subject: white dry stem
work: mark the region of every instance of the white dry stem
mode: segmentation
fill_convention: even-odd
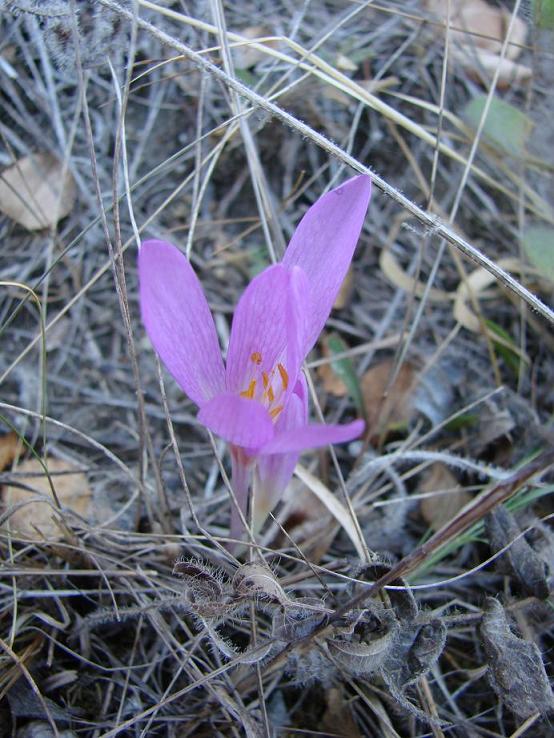
[[[409,212],[422,224],[432,232],[452,245],[473,261],[490,272],[504,285],[550,322],[554,325],[554,311],[535,295],[474,246],[460,236],[446,223],[438,217],[423,210],[385,180],[317,131],[229,75],[224,71],[207,60],[200,54],[143,19],[137,17],[136,22],[139,28],[150,33],[162,43],[178,51],[198,66],[211,74],[257,107],[262,108],[296,131],[301,135],[311,140],[329,154],[337,158],[357,171],[371,176],[375,185]],[[116,11],[130,20],[135,20],[133,14],[120,7],[114,0],[98,0],[102,5]]]

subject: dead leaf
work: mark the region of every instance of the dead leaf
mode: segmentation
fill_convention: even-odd
[[[317,372],[323,383],[324,390],[328,393],[338,397],[342,397],[348,395],[348,390],[343,380],[333,368],[331,362],[318,367]],[[331,352],[329,346],[329,338],[326,334],[321,343],[323,357],[331,357]]]
[[[422,493],[437,493],[422,500],[420,508],[422,516],[433,531],[437,531],[453,518],[472,499],[469,493],[462,487],[444,464],[438,462],[431,465],[424,475],[418,491]]]
[[[333,370],[330,364],[322,364],[317,370],[318,375],[322,381],[324,390],[328,393],[338,397],[345,397],[348,391],[343,381]]]
[[[13,431],[1,437],[0,438],[0,471],[6,469],[23,450],[23,445],[18,435]]]
[[[16,507],[3,526],[10,529],[13,534],[29,540],[59,539],[62,531],[55,521],[56,513],[49,482],[39,461],[33,458],[23,461],[17,468],[17,482],[25,485],[26,489],[15,485],[4,486],[1,499],[5,508]],[[59,500],[63,508],[74,512],[84,518],[88,517],[90,510],[91,494],[85,474],[77,471],[71,464],[57,458],[47,458],[46,464]],[[22,504],[39,495],[45,500],[34,499],[31,504]]]
[[[501,60],[500,51],[512,16],[507,9],[495,7],[482,0],[453,0],[450,5],[450,38],[452,42],[449,61],[453,64],[460,63],[472,78],[485,85],[491,82],[489,78],[499,65],[498,88],[505,88],[516,81],[520,82],[529,79],[532,73],[531,69],[515,62],[527,37],[527,24],[519,17],[515,18],[505,58]],[[427,0],[427,9],[445,22],[448,20],[448,4],[440,0]]]
[[[478,298],[483,297],[484,290],[497,281],[497,277],[482,267],[479,267],[469,274],[466,280],[460,282],[456,291],[453,312],[455,318],[463,327],[478,334],[481,330],[481,323],[468,304],[472,294]],[[518,259],[514,257],[508,257],[497,260],[497,265],[507,271],[523,273],[531,273],[534,269],[525,265]],[[528,362],[528,356],[524,359]]]
[[[425,294],[427,287],[422,281],[415,280],[414,277],[406,273],[402,268],[396,258],[391,249],[383,249],[381,252],[379,265],[384,274],[393,285],[411,294],[412,293],[419,298]],[[432,287],[428,291],[427,295],[429,300],[437,302],[443,302],[452,299],[451,293]]]
[[[351,359],[348,355],[349,347],[337,333],[329,333],[323,340],[323,354],[331,359],[329,366],[321,365],[319,373],[328,392],[341,397],[346,394],[350,395],[358,411],[363,415],[364,409],[364,403],[360,386],[360,381]]]
[[[515,84],[519,84],[530,79],[532,74],[532,69],[524,65],[515,62],[507,58],[501,58],[498,54],[482,49],[476,49],[474,53],[474,57],[476,68],[470,76],[484,85],[488,79],[491,79],[496,71],[497,67],[499,68],[497,88],[504,90]],[[486,75],[481,75],[481,66]]]
[[[62,162],[48,153],[40,153],[21,158],[0,175],[0,211],[30,231],[53,227],[59,220],[68,215],[73,208],[76,196],[76,186],[71,175],[67,170],[63,187],[61,183],[64,168]]]
[[[332,394],[339,396],[350,395],[358,411],[363,414],[363,400],[360,386],[360,382],[348,353],[350,348],[338,334],[333,333],[325,336],[322,342],[324,356],[331,358],[330,365],[320,365],[318,372],[323,381],[325,389]]]
[[[379,433],[383,430],[409,422],[414,412],[413,403],[413,393],[416,377],[416,368],[409,363],[403,363],[393,385],[387,387],[393,372],[394,364],[392,359],[387,359],[367,370],[361,380],[361,388],[368,421],[368,429],[372,434]]]

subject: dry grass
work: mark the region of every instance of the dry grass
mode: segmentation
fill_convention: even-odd
[[[0,438],[1,525],[0,536],[0,736],[117,736],[547,736],[553,702],[543,665],[551,649],[553,540],[550,533],[554,395],[552,283],[527,264],[521,237],[530,223],[552,224],[553,162],[549,126],[554,106],[548,71],[554,49],[553,32],[536,28],[528,3],[495,3],[527,19],[531,32],[518,60],[532,69],[530,81],[500,86],[499,68],[480,81],[460,62],[446,63],[454,48],[443,22],[416,1],[202,2],[0,1],[0,165],[5,169],[32,153],[49,152],[75,180],[77,198],[69,214],[46,229],[29,231],[0,215],[0,430],[17,434]],[[306,455],[286,497],[247,554],[228,552],[231,495],[225,446],[195,421],[195,408],[159,366],[138,319],[136,252],[141,237],[166,237],[187,252],[207,292],[224,345],[235,305],[249,277],[280,256],[306,207],[354,170],[372,172],[376,188],[354,262],[351,295],[327,324],[341,345],[331,356],[318,345],[307,364],[317,412],[334,423],[359,415],[353,392],[325,390],[320,366],[328,365],[360,389],[371,428],[363,441]],[[483,93],[486,107],[501,97],[537,124],[523,151],[508,153],[487,140],[483,117],[473,129],[463,120],[464,105]],[[47,486],[22,473],[20,457],[55,463]],[[72,512],[61,488],[64,476],[82,487],[90,507]],[[450,506],[452,521],[442,529],[427,498]],[[40,499],[50,506],[39,524],[33,514]],[[498,42],[499,60],[511,45]],[[460,513],[467,495],[476,503]]]

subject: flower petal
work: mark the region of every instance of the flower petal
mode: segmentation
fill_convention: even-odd
[[[234,445],[250,449],[255,449],[269,442],[274,434],[274,427],[271,419],[266,409],[259,403],[254,400],[244,398],[232,393],[224,393],[219,395],[202,405],[197,416],[198,420],[216,434]]]
[[[287,268],[279,264],[268,268],[254,278],[241,297],[234,314],[227,357],[226,380],[228,392],[243,393],[251,387],[251,396],[260,402],[268,379],[274,377],[278,391],[285,391],[284,402],[288,398],[296,381],[304,357],[302,349],[306,341],[307,319],[310,308],[307,278],[300,268]],[[285,369],[286,376],[279,376],[278,364]],[[264,385],[261,378],[265,375]]]
[[[231,481],[235,499],[231,504],[230,537],[239,540],[242,538],[245,531],[243,521],[248,521],[248,508],[251,474],[253,463],[252,459],[247,456],[241,448],[231,445],[232,476]]]
[[[173,245],[165,241],[149,240],[142,244],[138,257],[141,313],[143,322],[151,342],[168,370],[192,401],[200,405],[224,390],[224,368],[214,322],[200,283],[187,258]]]
[[[358,437],[363,432],[365,425],[362,420],[357,420],[352,423],[341,425],[307,424],[302,427],[289,430],[279,434],[275,434],[274,438],[257,451],[261,455],[284,453],[300,452],[307,449],[338,443],[348,442]]]
[[[293,423],[286,419],[286,417],[279,423],[277,424],[276,429],[287,430],[290,428],[306,425],[308,421],[309,401],[309,392],[306,378],[303,372],[300,372],[298,379],[294,387],[293,392],[301,401],[303,410],[302,423]]]
[[[305,214],[293,235],[282,261],[286,267],[300,266],[307,276],[311,291],[312,307],[305,354],[312,348],[327,319],[349,266],[363,225],[371,193],[371,179],[365,175],[360,175],[349,180],[341,186],[322,196]]]
[[[289,383],[281,402],[285,406],[290,396],[294,393],[302,400],[307,420],[308,406],[308,392],[306,380],[301,370],[306,354],[305,348],[308,336],[311,308],[311,293],[307,278],[303,270],[299,267],[294,266],[290,271],[289,278],[290,293],[288,297],[286,308],[287,342],[287,349],[286,366],[289,377]]]
[[[254,534],[258,533],[270,512],[272,511],[279,500],[291,478],[299,457],[299,451],[294,451],[289,453],[282,453],[260,456],[257,462],[255,477],[255,487],[253,520]],[[307,404],[307,394],[299,381],[275,428],[275,435],[294,429],[306,426],[308,409]]]

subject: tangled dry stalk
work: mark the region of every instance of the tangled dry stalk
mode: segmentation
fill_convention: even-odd
[[[548,678],[554,541],[550,529],[554,434],[553,293],[552,232],[553,168],[551,138],[553,29],[530,3],[391,0],[381,2],[225,0],[0,0],[0,244],[0,550],[0,735],[37,736],[362,736],[547,736],[554,703]],[[228,537],[232,490],[224,444],[197,425],[193,407],[160,367],[139,323],[135,248],[143,237],[172,240],[189,256],[206,289],[222,345],[227,342],[234,305],[249,278],[280,256],[306,207],[353,172],[372,172],[376,188],[353,266],[324,334],[305,367],[318,418],[337,423],[362,415],[369,426],[363,441],[305,455],[280,506],[260,535],[237,548]]]

